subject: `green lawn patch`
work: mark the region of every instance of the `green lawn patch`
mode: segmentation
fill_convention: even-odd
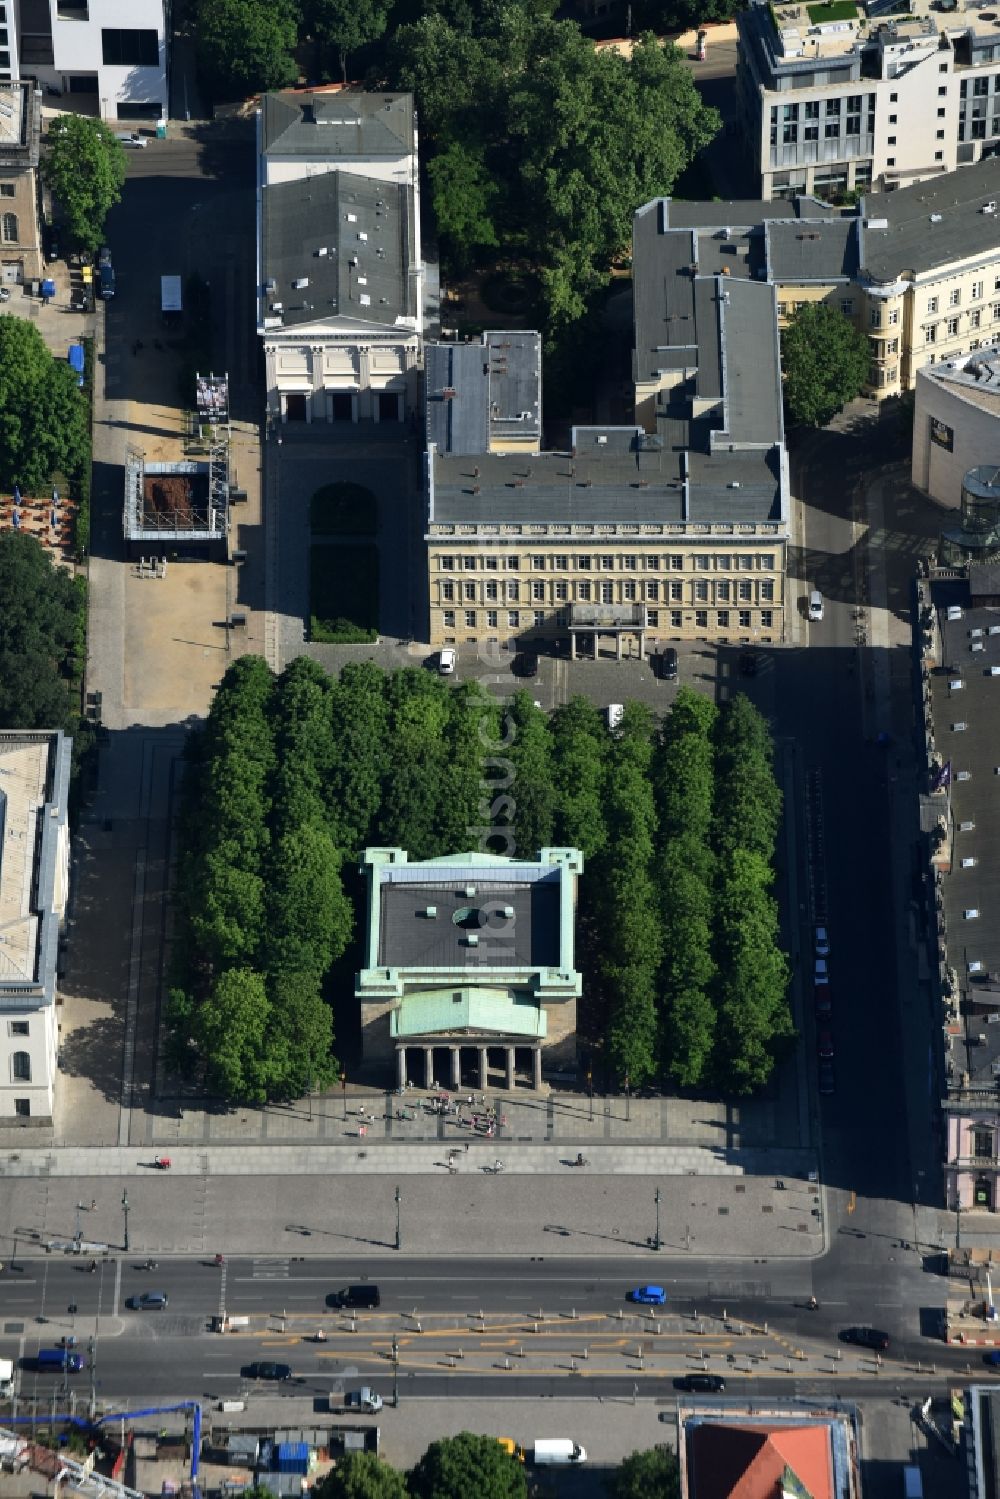
[[[377,503],[375,495],[368,488],[349,482],[337,482],[326,486],[315,492],[310,503],[310,525],[314,535],[344,535],[375,536],[377,527]]]
[[[370,643],[377,639],[378,609],[378,554],[375,545],[338,546],[312,544],[310,551],[310,637],[313,642],[332,643]]]
[[[807,13],[811,22],[816,25],[842,20],[855,19],[859,14],[858,6],[850,0],[830,0],[830,3],[820,3],[806,6]]]

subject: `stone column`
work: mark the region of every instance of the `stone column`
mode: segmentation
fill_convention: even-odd
[[[513,1045],[506,1048],[506,1087],[508,1091],[513,1092],[515,1088],[515,1049]]]
[[[570,631],[570,661],[576,661],[576,631]]]
[[[451,1047],[450,1051],[451,1067],[451,1086],[453,1090],[458,1090],[461,1085],[460,1047],[456,1045]]]
[[[397,1061],[397,1086],[405,1089],[407,1081],[406,1050],[405,1044],[397,1047],[396,1055]]]
[[[621,662],[623,658],[623,634],[621,630],[617,630],[615,639],[616,641],[616,658],[618,662]]]
[[[541,1046],[535,1046],[533,1053],[533,1085],[536,1092],[541,1091],[542,1087],[542,1061]]]
[[[644,633],[641,629],[638,634],[639,648],[639,660],[642,661],[645,659],[645,646]]]
[[[479,1086],[481,1091],[485,1092],[487,1088],[488,1068],[486,1047],[479,1047]]]
[[[433,1065],[433,1048],[429,1047],[424,1047],[425,1073],[425,1088],[429,1090],[434,1086]]]

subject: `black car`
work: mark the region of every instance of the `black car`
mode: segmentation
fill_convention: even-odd
[[[678,676],[678,655],[676,649],[672,647],[665,647],[660,654],[659,661],[659,673],[662,680],[667,681],[676,680]]]
[[[267,1361],[256,1361],[245,1366],[241,1371],[242,1376],[249,1379],[284,1381],[290,1379],[292,1374],[290,1366],[286,1364]]]
[[[511,664],[511,671],[513,675],[531,679],[538,674],[538,655],[531,652],[519,652],[514,657]]]
[[[832,1060],[827,1058],[821,1058],[818,1069],[818,1082],[820,1095],[829,1096],[835,1094],[835,1074]]]
[[[725,1390],[725,1381],[723,1377],[716,1375],[701,1373],[693,1373],[674,1379],[674,1388],[692,1392],[721,1393]]]
[[[336,1307],[374,1309],[380,1305],[380,1294],[378,1286],[373,1284],[361,1284],[346,1287],[339,1291],[331,1293],[327,1299],[328,1305]]]
[[[878,1329],[868,1326],[858,1326],[844,1329],[840,1335],[842,1341],[875,1350],[882,1351],[888,1349],[890,1341],[887,1333]]]

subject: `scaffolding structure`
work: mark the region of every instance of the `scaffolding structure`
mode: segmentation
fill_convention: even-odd
[[[128,447],[125,462],[123,530],[130,555],[143,557],[196,548],[224,552],[229,528],[230,478],[230,432],[228,376],[196,375],[197,422],[208,449],[207,461],[148,462],[140,448]]]
[[[208,427],[209,469],[209,501],[211,510],[223,518],[223,524],[227,525],[230,484],[230,427],[228,375],[219,376],[212,374],[202,376],[199,372],[196,376],[196,400],[199,424]]]

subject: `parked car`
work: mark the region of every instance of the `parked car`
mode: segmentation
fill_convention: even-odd
[[[996,1366],[1000,1365],[1000,1350],[992,1350],[984,1355],[984,1362],[990,1366]]]
[[[815,1012],[818,1019],[828,1019],[832,1014],[832,1002],[829,983],[816,984],[814,991]]]
[[[823,596],[819,590],[814,590],[809,593],[807,614],[809,622],[822,622],[824,615],[824,609]]]
[[[638,1286],[626,1293],[626,1299],[635,1303],[657,1305],[664,1305],[668,1299],[663,1287],[653,1285]]]
[[[845,1342],[880,1351],[888,1349],[890,1342],[888,1334],[883,1331],[870,1326],[857,1326],[844,1329],[840,1332],[840,1339]]]
[[[660,676],[665,681],[672,681],[678,678],[678,653],[674,647],[664,647],[660,655]]]
[[[112,266],[112,260],[111,253],[109,247],[105,245],[101,247],[98,253],[97,266]]]
[[[825,983],[829,981],[829,976],[827,960],[824,958],[816,958],[814,961],[814,983]]]
[[[288,1380],[291,1376],[291,1369],[288,1364],[265,1361],[255,1361],[243,1367],[241,1371],[242,1377],[250,1379],[280,1381]]]
[[[620,703],[609,703],[605,711],[606,721],[608,729],[613,733],[618,729],[624,715],[624,705]]]
[[[519,652],[514,657],[511,664],[511,671],[513,675],[528,678],[534,678],[538,672],[538,655],[532,652]]]
[[[818,1032],[817,1041],[817,1046],[818,1054],[821,1059],[832,1059],[834,1055],[834,1047],[832,1033],[829,1029],[822,1029]]]
[[[722,1376],[702,1373],[692,1373],[676,1378],[673,1383],[676,1389],[695,1392],[722,1393],[725,1389],[725,1381]]]
[[[828,957],[830,952],[827,928],[818,924],[815,928],[815,952],[817,957]]]
[[[438,672],[442,675],[449,675],[454,673],[457,665],[457,651],[453,648],[447,647],[440,650],[438,661]]]
[[[117,133],[117,139],[125,148],[143,149],[147,146],[148,142],[147,138],[135,132]]]
[[[820,1060],[818,1071],[818,1083],[820,1095],[829,1096],[835,1094],[835,1076],[832,1059]]]
[[[140,1311],[145,1310],[165,1310],[168,1305],[168,1293],[160,1291],[150,1291],[129,1297],[126,1304],[131,1309]]]
[[[114,270],[110,263],[103,263],[99,268],[99,291],[102,299],[109,300],[114,297],[116,286]]]

